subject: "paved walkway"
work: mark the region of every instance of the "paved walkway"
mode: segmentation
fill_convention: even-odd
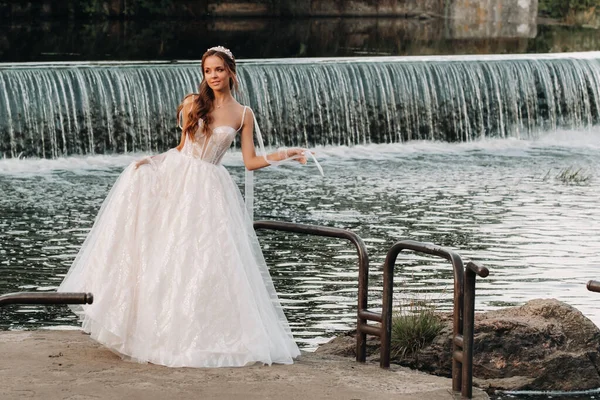
[[[102,347],[80,331],[41,331],[0,332],[0,399],[70,399],[74,400],[95,399],[142,399],[146,400],[213,399],[278,399],[294,400],[298,399],[383,400],[395,399],[428,400],[452,400],[450,379],[433,376],[403,368],[395,367],[386,371],[373,364],[360,364],[348,359],[307,353],[294,365],[255,366],[240,368],[200,369],[186,368],[170,368],[148,364],[140,364],[122,361],[118,356]],[[486,394],[476,390],[476,399],[488,399]]]

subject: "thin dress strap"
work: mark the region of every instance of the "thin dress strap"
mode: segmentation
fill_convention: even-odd
[[[240,126],[237,130],[236,132],[240,130],[243,126],[245,117],[245,114],[247,107],[248,106],[244,106],[244,108],[243,112]]]

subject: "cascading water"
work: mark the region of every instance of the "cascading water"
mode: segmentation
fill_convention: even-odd
[[[468,141],[484,137],[527,137],[536,131],[591,126],[600,119],[600,53],[565,53],[555,55],[374,58],[370,59],[312,59],[239,61],[239,72],[242,90],[238,99],[256,109],[269,145],[346,145],[397,142],[411,140]],[[13,64],[0,64],[0,153],[5,157],[34,156],[50,158],[65,155],[164,150],[177,142],[175,110],[185,94],[195,91],[201,77],[198,62],[182,63]]]

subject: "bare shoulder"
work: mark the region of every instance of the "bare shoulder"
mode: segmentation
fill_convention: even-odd
[[[188,105],[195,101],[197,96],[199,96],[195,93],[191,93],[186,95],[182,103],[184,105]]]
[[[252,109],[248,106],[247,106],[237,103],[238,111],[241,115],[244,115],[244,121],[246,121],[247,120],[249,115],[252,116],[253,114],[253,113]]]

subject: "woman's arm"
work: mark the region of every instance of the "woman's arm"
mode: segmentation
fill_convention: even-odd
[[[175,147],[178,151],[181,151],[185,143],[185,136],[186,136],[184,131],[182,130],[181,138],[180,141],[179,145]],[[181,125],[184,126],[186,125]],[[185,116],[184,118],[186,118]]]
[[[188,115],[191,109],[193,101],[194,101],[195,97],[194,95],[189,95],[184,99],[182,109],[178,118],[178,126],[182,129],[182,133],[179,145],[175,147],[179,151],[181,151],[185,143],[186,135],[184,131],[184,127],[186,126],[188,119]]]
[[[183,107],[178,118],[178,125],[182,130],[180,142],[175,148],[179,151],[181,151],[185,143],[186,135],[183,129],[186,125],[188,118],[189,108],[193,101],[194,97],[193,95],[188,95],[183,102]],[[145,157],[142,159],[137,161],[135,167],[136,169],[142,165],[147,164],[151,162],[150,158],[158,157],[159,155],[149,157]],[[187,112],[185,111],[187,108]]]
[[[294,157],[295,160],[303,164],[306,164],[306,157],[303,149],[293,148],[282,150],[268,154],[265,161],[265,157],[256,155],[254,141],[253,137],[254,133],[254,117],[252,112],[246,112],[244,117],[243,126],[241,134],[241,143],[243,160],[247,169],[251,171],[266,167],[270,165],[267,160],[275,162]]]

